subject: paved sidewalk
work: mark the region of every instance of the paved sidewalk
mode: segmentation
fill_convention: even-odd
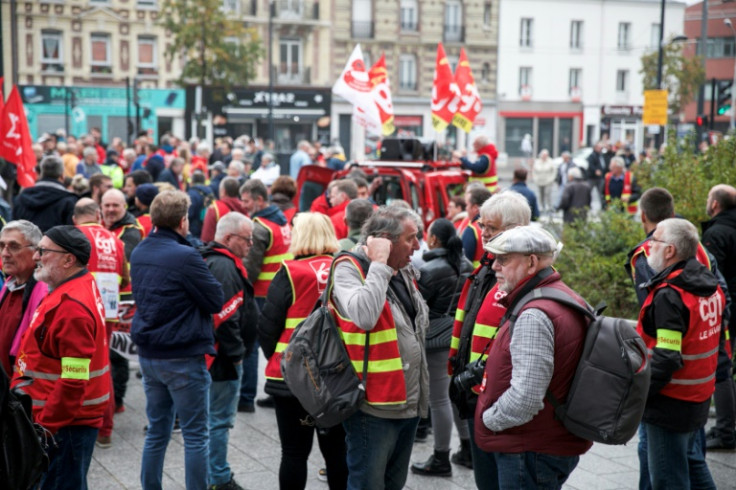
[[[125,411],[115,416],[115,427],[112,438],[113,446],[108,449],[95,448],[88,481],[90,489],[100,490],[141,488],[139,477],[144,436],[143,428],[146,424],[144,396],[141,381],[131,372]],[[258,408],[255,413],[239,413],[230,440],[229,457],[236,479],[243,487],[253,490],[278,490],[278,470],[280,459],[280,447],[274,410]],[[566,484],[565,488],[582,490],[605,489],[636,489],[638,484],[638,463],[635,439],[625,446],[596,445],[584,456]],[[454,490],[475,488],[472,471],[455,465],[452,478],[422,477],[410,474],[406,488],[414,490]],[[166,456],[163,485],[164,489],[184,489],[184,448],[181,434],[173,434]],[[719,489],[736,489],[736,452],[713,452],[708,455],[708,464]],[[311,490],[327,490],[327,483],[317,480],[317,473],[323,462],[315,441],[308,468],[309,476],[307,488]],[[424,461],[432,452],[432,436],[425,442],[415,444],[412,461]],[[459,444],[455,433],[452,445],[455,449]],[[262,393],[263,378],[261,377],[260,397]],[[262,357],[260,366],[266,366]]]

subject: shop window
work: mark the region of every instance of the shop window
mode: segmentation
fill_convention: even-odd
[[[91,54],[90,58],[91,72],[99,74],[103,73],[108,74],[112,73],[111,53],[110,38],[110,34],[91,34]]]
[[[558,149],[560,154],[565,151],[572,152],[573,130],[573,118],[560,118],[558,121]]]
[[[62,45],[63,39],[61,31],[49,30],[44,30],[41,34],[41,69],[45,72],[64,72],[62,50]]]
[[[521,149],[521,143],[525,134],[533,134],[533,118],[505,118],[505,150],[509,157],[523,157],[524,155]]]

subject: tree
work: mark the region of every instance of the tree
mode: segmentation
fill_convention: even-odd
[[[164,0],[161,9],[161,19],[160,24],[172,33],[174,40],[167,48],[165,54],[169,61],[181,55],[185,61],[179,81],[183,85],[193,83],[230,87],[234,85],[245,85],[256,76],[256,66],[264,55],[264,49],[256,29],[244,25],[242,21],[230,17],[222,8],[222,0]]]
[[[687,104],[692,101],[696,92],[705,80],[705,72],[702,65],[702,59],[697,56],[690,58],[683,56],[681,43],[666,43],[663,47],[663,65],[662,88],[668,90],[669,94],[668,102],[673,114],[679,114]],[[657,89],[657,77],[658,51],[654,50],[641,56],[642,68],[639,73],[643,76],[643,85],[645,90]]]

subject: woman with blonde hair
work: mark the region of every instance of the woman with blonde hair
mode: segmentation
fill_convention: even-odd
[[[282,451],[279,475],[280,489],[304,489],[307,481],[307,460],[312,448],[315,426],[309,415],[290,391],[284,381],[280,369],[282,353],[297,325],[310,314],[326,286],[333,255],[339,248],[331,222],[325,215],[317,213],[302,213],[295,216],[290,251],[295,258],[284,262],[270,284],[261,318],[258,325],[258,339],[264,354],[269,360],[265,372],[266,379],[265,392],[273,397]],[[326,463],[328,484],[331,490],[344,489],[347,485],[347,475],[345,433],[342,426],[338,425],[327,430],[318,430],[317,435],[318,442]]]

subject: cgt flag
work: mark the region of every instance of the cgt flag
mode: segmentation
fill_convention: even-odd
[[[386,136],[392,134],[395,130],[393,122],[394,116],[391,93],[386,64],[385,53],[381,57],[372,67],[369,72],[369,78],[372,85],[372,94],[376,104],[380,118],[382,134]]]
[[[464,48],[461,48],[458,66],[456,70],[455,77],[458,86],[461,93],[461,101],[457,113],[453,116],[452,124],[468,133],[472,130],[474,120],[481,110],[482,106],[481,101]]]
[[[344,70],[332,88],[333,93],[342,97],[353,105],[353,114],[358,123],[369,129],[380,134],[381,120],[376,104],[371,94],[373,87],[365,67],[359,43],[348,60]]]
[[[456,83],[443,46],[440,42],[437,49],[436,65],[432,90],[431,110],[432,124],[435,131],[440,132],[444,130],[452,120],[457,110],[461,97],[461,93]]]
[[[16,165],[17,169],[17,180],[20,186],[25,187],[33,186],[36,180],[35,168],[36,164],[36,159],[32,149],[32,143],[29,129],[21,98],[18,92],[17,86],[13,86],[0,118],[0,157]]]

